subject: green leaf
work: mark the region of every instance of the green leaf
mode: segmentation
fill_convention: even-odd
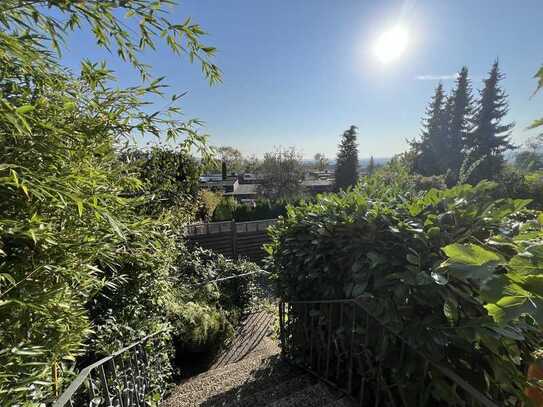
[[[35,108],[34,106],[30,105],[24,105],[16,109],[16,111],[17,113],[22,115],[29,112],[34,110]]]
[[[452,244],[444,247],[442,250],[449,258],[442,266],[447,268],[452,274],[459,278],[469,278],[484,281],[492,276],[497,266],[506,262],[503,256],[492,251],[486,249],[478,245],[472,244]]]
[[[503,257],[495,252],[486,249],[478,245],[472,244],[459,244],[455,243],[444,247],[442,249],[451,262],[473,265],[482,265],[489,262],[503,262]]]
[[[485,306],[492,317],[500,324],[504,324],[517,319],[522,315],[530,315],[539,325],[543,324],[543,299],[535,297],[511,296],[506,296],[495,304],[489,304]]]

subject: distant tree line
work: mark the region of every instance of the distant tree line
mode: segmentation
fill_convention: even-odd
[[[427,109],[420,138],[410,141],[413,170],[424,176],[445,175],[448,184],[452,185],[461,182],[475,183],[483,179],[494,179],[502,172],[505,162],[504,153],[515,148],[510,141],[511,133],[514,123],[506,123],[504,120],[509,110],[507,95],[500,85],[504,75],[500,72],[498,60],[492,66],[487,78],[483,82],[483,88],[479,93],[479,98],[474,98],[467,67],[463,67],[458,74],[454,87],[450,95],[446,95],[441,82],[438,86]]]

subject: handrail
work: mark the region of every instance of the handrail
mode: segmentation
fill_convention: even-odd
[[[98,398],[104,398],[112,406],[115,399],[118,405],[123,407],[134,406],[146,406],[144,398],[150,389],[150,379],[145,369],[150,364],[144,344],[169,330],[165,329],[146,336],[135,342],[113,353],[82,369],[77,376],[54,403],[52,407],[74,406],[74,398],[81,397],[88,399],[88,405],[93,405],[91,400]],[[86,396],[79,393],[82,389],[88,392]],[[93,371],[98,371],[98,377],[92,377]],[[156,363],[157,368],[161,371],[161,363]],[[115,362],[119,358],[119,367]],[[83,388],[87,381],[89,386]],[[105,366],[109,365],[109,369]]]
[[[259,269],[259,270],[231,276],[221,278],[204,282],[202,283],[197,284],[196,287],[198,287],[217,282],[220,282],[232,279],[234,279],[251,275],[258,274],[271,274],[271,273],[262,269]]]
[[[372,315],[361,302],[366,296],[351,299],[292,301],[281,301],[279,305],[280,333],[282,353],[283,357],[303,368],[352,397],[362,405],[369,403],[376,406],[383,405],[408,405],[405,389],[400,386],[387,384],[388,377],[376,353],[376,349],[381,345],[385,332],[396,338],[401,349],[397,369],[401,371],[403,360],[414,356],[422,361],[423,370],[414,380],[424,382],[427,378],[429,364],[459,387],[470,400],[484,407],[498,407],[495,403],[451,369],[442,365],[414,347],[409,341]],[[428,400],[419,399],[417,405],[424,405]],[[368,392],[368,386],[372,386],[374,393]]]

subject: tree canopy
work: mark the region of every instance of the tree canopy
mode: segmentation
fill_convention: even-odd
[[[302,155],[292,147],[286,149],[280,148],[265,154],[260,169],[264,177],[262,184],[266,193],[273,198],[292,199],[298,196],[302,193],[302,182],[304,178],[304,169]]]
[[[505,152],[514,148],[510,141],[510,130],[514,127],[513,123],[503,123],[508,111],[507,95],[500,85],[504,75],[500,72],[498,62],[494,62],[477,101],[473,96],[467,67],[463,67],[459,72],[451,95],[447,96],[441,83],[437,87],[423,119],[423,127],[420,138],[410,142],[413,160],[413,167],[416,172],[424,176],[445,175],[449,185],[467,181],[475,183],[483,179],[496,179],[502,173]]]
[[[358,178],[358,145],[356,140],[357,138],[358,129],[356,126],[352,126],[347,130],[345,131],[341,137],[336,163],[335,176],[335,184],[337,190],[344,189],[354,186],[357,182]]]

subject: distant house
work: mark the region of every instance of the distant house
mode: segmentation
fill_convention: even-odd
[[[249,173],[244,173],[239,176],[240,183],[243,184],[257,184],[261,182],[264,178],[263,175],[259,174]]]
[[[239,182],[237,178],[228,178],[225,180],[219,179],[221,180],[212,180],[205,182],[200,182],[200,187],[206,189],[216,192],[220,192],[227,193],[232,192],[239,186]]]
[[[249,183],[245,183],[241,180],[243,176],[230,176],[223,180],[221,175],[210,174],[202,177],[200,177],[200,187],[203,189],[207,189],[212,191],[221,193],[226,197],[232,197],[240,202],[250,203],[255,201],[259,195],[260,185],[252,182],[258,178],[256,176],[248,177]]]
[[[320,193],[333,192],[334,186],[334,181],[331,179],[324,179],[326,180],[319,179],[314,180],[303,180],[302,185],[307,192],[311,194],[316,194]]]
[[[204,175],[199,177],[199,180],[201,184],[205,184],[209,182],[213,182],[222,181],[222,174],[218,173],[220,174],[206,174]]]
[[[223,196],[230,196],[241,202],[247,202],[256,200],[259,194],[260,184],[241,184],[237,183],[232,191],[225,192]]]
[[[333,179],[334,177],[334,171],[330,170],[318,171],[314,170],[306,173],[306,179]]]

